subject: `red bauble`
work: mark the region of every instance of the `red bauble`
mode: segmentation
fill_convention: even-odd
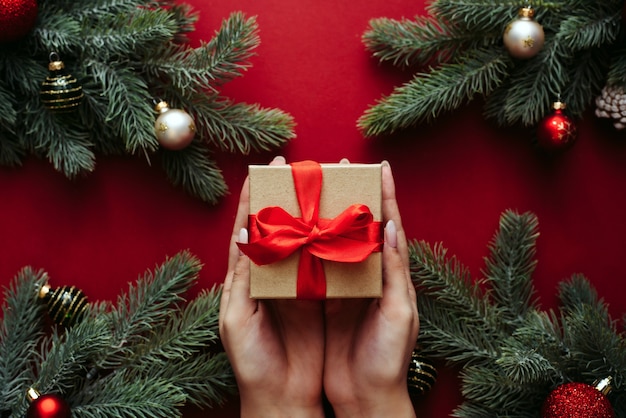
[[[32,401],[27,411],[26,418],[71,418],[71,412],[69,406],[66,401],[59,396],[54,394],[45,394]]]
[[[537,127],[537,136],[538,144],[543,148],[547,150],[558,150],[563,149],[571,145],[575,142],[577,134],[577,130],[576,126],[569,116],[564,113],[565,104],[561,102],[555,102],[553,105],[554,112],[543,119]]]
[[[26,35],[34,26],[36,22],[38,8],[36,0],[0,0],[0,43],[11,42],[19,39]]]
[[[542,418],[616,418],[611,404],[605,395],[601,393],[598,389],[590,385],[582,383],[568,383],[560,386],[550,393],[542,408]]]

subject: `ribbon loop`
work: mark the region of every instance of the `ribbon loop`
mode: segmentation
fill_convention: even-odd
[[[298,219],[278,206],[264,208],[255,215],[249,216],[250,244],[238,244],[240,249],[255,263],[259,265],[270,264],[281,260],[300,250],[300,258],[298,266],[297,295],[298,299],[324,299],[326,294],[326,281],[322,260],[345,262],[362,262],[373,252],[382,250],[381,223],[373,220],[373,215],[365,204],[352,204],[334,219],[319,219],[319,202],[322,184],[322,168],[317,162],[305,161],[291,164],[296,193],[302,216]]]

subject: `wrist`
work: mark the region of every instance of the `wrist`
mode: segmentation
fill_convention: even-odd
[[[331,403],[336,418],[347,418],[351,417],[368,418],[390,417],[399,418],[415,418],[415,411],[410,397],[407,390],[400,390],[393,393],[389,393],[383,394],[379,392],[374,396],[359,396],[349,402],[338,404]]]
[[[242,395],[240,398],[240,418],[325,418],[321,397],[318,402],[303,403],[294,401],[284,397],[274,400],[268,398],[264,399],[251,399]]]

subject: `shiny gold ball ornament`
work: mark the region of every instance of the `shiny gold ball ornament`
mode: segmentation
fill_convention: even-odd
[[[544,44],[545,38],[543,27],[534,20],[534,10],[530,7],[520,8],[518,18],[509,23],[504,31],[503,40],[505,46],[511,56],[520,59],[528,59],[536,55],[542,48]]]
[[[168,103],[164,101],[160,101],[155,107],[155,110],[160,113],[155,122],[155,131],[157,139],[161,146],[170,150],[180,150],[188,146],[192,141],[196,131],[196,127],[193,118],[185,111],[178,109],[170,109]]]
[[[46,302],[48,308],[48,312],[53,321],[58,324],[65,327],[69,327],[75,324],[80,319],[87,309],[88,301],[83,292],[79,289],[73,286],[62,286],[53,290],[47,283],[39,289],[39,298]]]
[[[64,62],[60,60],[58,54],[54,52],[50,54],[50,61],[48,66],[49,74],[43,82],[41,87],[40,94],[41,99],[45,107],[52,111],[57,111],[61,112],[74,110],[81,103],[83,96],[83,92],[82,87],[74,76],[68,73],[65,69]]]
[[[429,391],[435,383],[437,378],[437,370],[431,361],[420,353],[419,348],[415,348],[412,353],[408,373],[407,380],[409,392],[411,396],[417,396],[422,395]]]

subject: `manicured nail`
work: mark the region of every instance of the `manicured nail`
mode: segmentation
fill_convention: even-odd
[[[286,163],[286,161],[285,157],[281,156],[276,156],[275,158],[274,156],[273,162],[280,163]]]
[[[350,161],[346,158],[342,158],[339,163],[342,164],[350,164]]]
[[[385,167],[390,167],[390,163],[386,160],[383,160],[381,163],[382,166]]]
[[[248,242],[248,232],[246,228],[241,228],[239,232],[238,241],[236,242],[243,244],[247,244]],[[244,253],[240,250],[239,250],[239,253],[240,257]]]
[[[393,248],[397,248],[397,229],[395,224],[393,220],[389,220],[386,224],[385,229],[385,242],[390,246]]]

